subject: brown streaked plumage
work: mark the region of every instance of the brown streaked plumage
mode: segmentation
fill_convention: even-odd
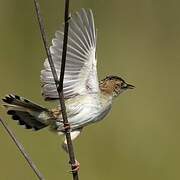
[[[117,76],[109,75],[111,76],[108,76],[104,79],[100,81],[100,85],[99,85],[101,92],[105,94],[112,95],[114,97],[118,96],[121,93],[125,90],[134,88],[134,86],[126,83],[123,79]]]

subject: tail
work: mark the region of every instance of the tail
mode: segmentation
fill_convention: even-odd
[[[3,100],[6,104],[3,105],[7,108],[7,113],[8,115],[12,115],[12,119],[15,120],[19,121],[19,124],[25,126],[25,128],[30,129],[38,130],[43,128],[49,125],[48,120],[50,117],[50,115],[48,109],[42,107],[36,104],[31,102],[28,100],[23,98],[16,95],[14,95],[10,94],[12,95],[7,95]]]

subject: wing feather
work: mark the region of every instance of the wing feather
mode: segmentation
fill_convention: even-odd
[[[90,93],[97,93],[99,90],[96,65],[97,64],[95,56],[96,50],[96,35],[93,14],[91,10],[86,10],[82,9],[81,11],[75,13],[69,21],[69,28],[67,50],[66,61],[66,65],[64,77],[64,85],[63,83],[64,97],[66,99],[78,95],[82,95]],[[44,68],[41,72],[42,92],[43,95],[46,100],[57,99],[58,95],[54,81],[49,63],[47,58],[44,63]],[[64,33],[59,30],[55,32],[55,38],[52,39],[52,45],[50,48],[50,50],[56,71],[59,77],[60,73],[63,44],[63,39]]]

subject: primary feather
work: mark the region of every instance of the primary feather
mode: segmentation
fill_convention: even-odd
[[[67,49],[66,64],[65,72],[64,77],[64,83],[63,87],[64,93],[64,98],[67,99],[74,97],[74,96],[95,93],[99,92],[99,88],[97,74],[96,64],[97,64],[95,55],[96,51],[96,35],[93,15],[91,10],[86,10],[82,9],[82,10],[73,15],[69,21],[69,28]],[[46,100],[57,99],[58,95],[49,63],[47,58],[44,64],[44,68],[41,72],[42,90],[43,95]],[[50,50],[57,74],[60,75],[61,63],[63,44],[63,38],[64,34],[62,31],[58,31],[55,33],[55,37],[52,41],[52,45],[50,48]]]

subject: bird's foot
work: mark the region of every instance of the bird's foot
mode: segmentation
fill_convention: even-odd
[[[70,124],[68,123],[63,123],[64,125],[62,129],[63,133],[64,132],[71,129]]]
[[[71,164],[72,170],[70,171],[71,173],[78,172],[80,168],[80,164],[76,159],[74,164],[72,164],[69,162]]]

